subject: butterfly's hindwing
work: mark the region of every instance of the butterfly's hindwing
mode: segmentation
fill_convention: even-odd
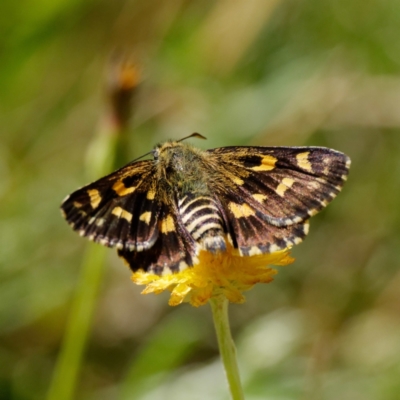
[[[160,233],[152,248],[141,252],[130,251],[126,249],[119,250],[118,253],[128,264],[133,271],[141,269],[159,275],[177,272],[193,265],[193,257],[195,253],[195,241],[187,235],[172,210],[165,206],[161,213],[157,226]]]
[[[244,256],[270,253],[290,247],[301,242],[308,232],[309,226],[308,219],[299,223],[283,226],[275,226],[268,222],[264,213],[259,210],[257,206],[253,208],[247,200],[231,194],[225,194],[219,197],[224,206],[228,237],[234,247],[239,249],[239,253]]]

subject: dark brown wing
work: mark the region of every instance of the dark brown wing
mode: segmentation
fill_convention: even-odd
[[[163,189],[157,186],[155,168],[152,161],[143,161],[130,164],[111,174],[76,191],[66,198],[61,207],[67,221],[79,234],[108,247],[116,247],[120,256],[127,262],[133,271],[140,269],[159,274],[181,270],[193,264],[193,257],[195,253],[195,243],[184,228],[171,198],[171,204],[164,203],[167,196],[160,192]]]
[[[226,185],[216,184],[216,194],[225,212],[226,223],[233,242],[239,249],[243,255],[272,252],[300,242],[308,232],[308,219],[322,209],[339,193],[347,176],[351,160],[342,153],[326,148],[314,147],[225,147],[208,151],[219,165],[218,169],[224,178],[220,182],[228,181]]]
[[[152,247],[158,238],[159,232],[157,223],[160,217],[161,205],[157,198],[156,182],[154,176],[154,169],[152,161],[147,160],[130,164],[97,181],[77,190],[65,199],[61,206],[64,216],[73,229],[78,231],[80,235],[106,246],[133,251],[142,251]]]
[[[194,264],[195,244],[194,240],[188,234],[182,225],[180,218],[172,208],[164,204],[157,227],[159,234],[154,246],[150,249],[139,252],[134,252],[124,249],[117,252],[129,265],[132,270],[136,271],[140,269],[160,275],[181,271]]]

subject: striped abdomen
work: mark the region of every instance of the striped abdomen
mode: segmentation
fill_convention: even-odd
[[[196,196],[194,195],[185,195],[178,203],[180,216],[185,227],[194,240],[207,250],[212,252],[225,251],[226,247],[224,236],[223,220],[222,219],[216,203],[212,197],[203,195]]]

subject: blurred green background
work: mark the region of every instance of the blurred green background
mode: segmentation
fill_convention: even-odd
[[[248,293],[245,305],[231,305],[231,321],[247,400],[287,400],[292,399],[395,400],[400,398],[400,46],[400,2],[396,0],[230,0],[210,1],[59,0],[13,1],[0,2],[0,360],[0,399],[45,399],[53,375],[87,243],[72,231],[60,216],[59,205],[66,195],[87,182],[86,154],[107,113],[106,75],[114,51],[128,52],[141,66],[142,82],[136,94],[135,113],[129,125],[126,151],[132,159],[150,150],[156,142],[200,131],[209,141],[195,143],[202,148],[231,145],[324,145],[347,153],[353,162],[349,179],[342,193],[327,209],[313,219],[308,239],[292,251],[297,262],[281,269],[272,285],[259,285]],[[140,295],[141,288],[130,282],[130,272],[110,249],[74,399],[229,399],[208,306],[195,309],[185,304],[174,309],[167,305],[168,295]]]

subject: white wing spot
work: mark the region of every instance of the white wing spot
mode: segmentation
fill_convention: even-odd
[[[259,255],[263,254],[261,250],[256,246],[254,246],[250,248],[249,252],[249,256]]]

